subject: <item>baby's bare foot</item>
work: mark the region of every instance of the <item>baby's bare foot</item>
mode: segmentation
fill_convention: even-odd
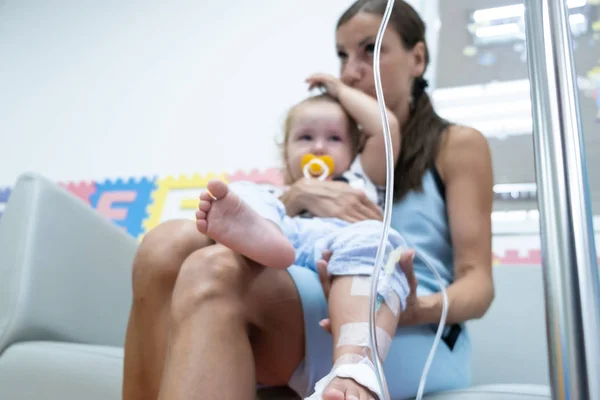
[[[215,241],[264,266],[278,268],[286,268],[293,264],[295,257],[295,251],[292,245],[275,224],[261,216],[234,193],[230,191],[226,183],[218,180],[211,180],[207,186],[208,191],[201,194],[199,208],[196,214],[198,231],[205,234]]]
[[[334,378],[324,391],[322,396],[323,400],[375,400],[375,398],[370,391],[357,383],[353,379],[341,378]]]
[[[376,383],[377,379],[372,363],[363,355],[356,353],[345,353],[337,358],[330,373],[315,384],[315,392],[304,400],[379,400],[379,389]]]

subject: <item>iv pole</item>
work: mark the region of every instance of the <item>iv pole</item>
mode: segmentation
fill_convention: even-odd
[[[600,284],[594,240],[579,104],[568,11],[566,0],[526,0],[525,7],[528,58],[533,118],[533,129],[543,263],[543,272],[545,289],[547,334],[549,350],[550,379],[554,399],[600,400]]]

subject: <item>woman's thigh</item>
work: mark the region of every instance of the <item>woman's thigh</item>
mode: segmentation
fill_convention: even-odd
[[[332,336],[319,326],[319,321],[328,316],[327,303],[317,274],[307,268],[291,267],[289,271],[299,292],[304,316],[305,344],[305,358],[287,384],[301,396],[306,397],[313,393],[315,383],[330,372],[332,365],[333,342]],[[384,366],[390,393],[394,399],[410,398],[416,395],[422,371],[435,337],[435,328],[430,326],[398,328]],[[444,341],[439,344],[428,375],[426,392],[462,388],[470,385],[470,342],[466,332],[461,332],[452,350]]]

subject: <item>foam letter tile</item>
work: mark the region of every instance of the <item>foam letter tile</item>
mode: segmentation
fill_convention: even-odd
[[[144,233],[146,233],[161,223],[168,220],[175,219],[193,219],[199,202],[199,197],[208,182],[212,179],[219,179],[227,181],[226,177],[222,174],[219,175],[212,173],[205,175],[195,174],[191,176],[181,175],[178,177],[168,176],[162,179],[158,179],[156,183],[156,189],[152,195],[152,203],[148,208],[148,217],[143,223]]]
[[[96,192],[90,198],[90,203],[97,211],[123,228],[134,237],[138,237],[142,232],[142,222],[147,216],[147,208],[151,198],[151,194],[155,188],[155,178],[144,178],[139,179],[131,178],[126,181],[119,179],[115,181],[107,180],[101,183],[96,183]]]

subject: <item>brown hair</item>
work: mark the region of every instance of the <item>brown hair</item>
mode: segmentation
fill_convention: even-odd
[[[422,190],[422,177],[428,169],[435,166],[435,160],[438,153],[441,135],[451,124],[436,114],[429,97],[425,90],[427,84],[421,75],[413,81],[411,111],[408,119],[402,127],[402,143],[401,152],[395,170],[394,199],[399,200],[412,190]],[[390,18],[389,24],[399,35],[406,50],[410,50],[421,41],[425,46],[425,70],[429,63],[429,55],[425,35],[425,24],[414,8],[404,1],[396,0]],[[338,20],[337,28],[343,25],[356,15],[362,12],[383,16],[387,6],[387,0],[357,0]]]
[[[329,102],[337,104],[342,108],[348,119],[350,132],[349,135],[353,151],[353,157],[357,155],[361,150],[364,143],[364,136],[360,131],[355,121],[346,111],[336,99],[326,93],[308,97],[290,108],[285,119],[283,132],[284,132],[283,142],[281,145],[282,155],[284,163],[284,184],[292,184],[288,169],[287,154],[287,147],[295,113],[299,107],[305,104],[321,101]]]

